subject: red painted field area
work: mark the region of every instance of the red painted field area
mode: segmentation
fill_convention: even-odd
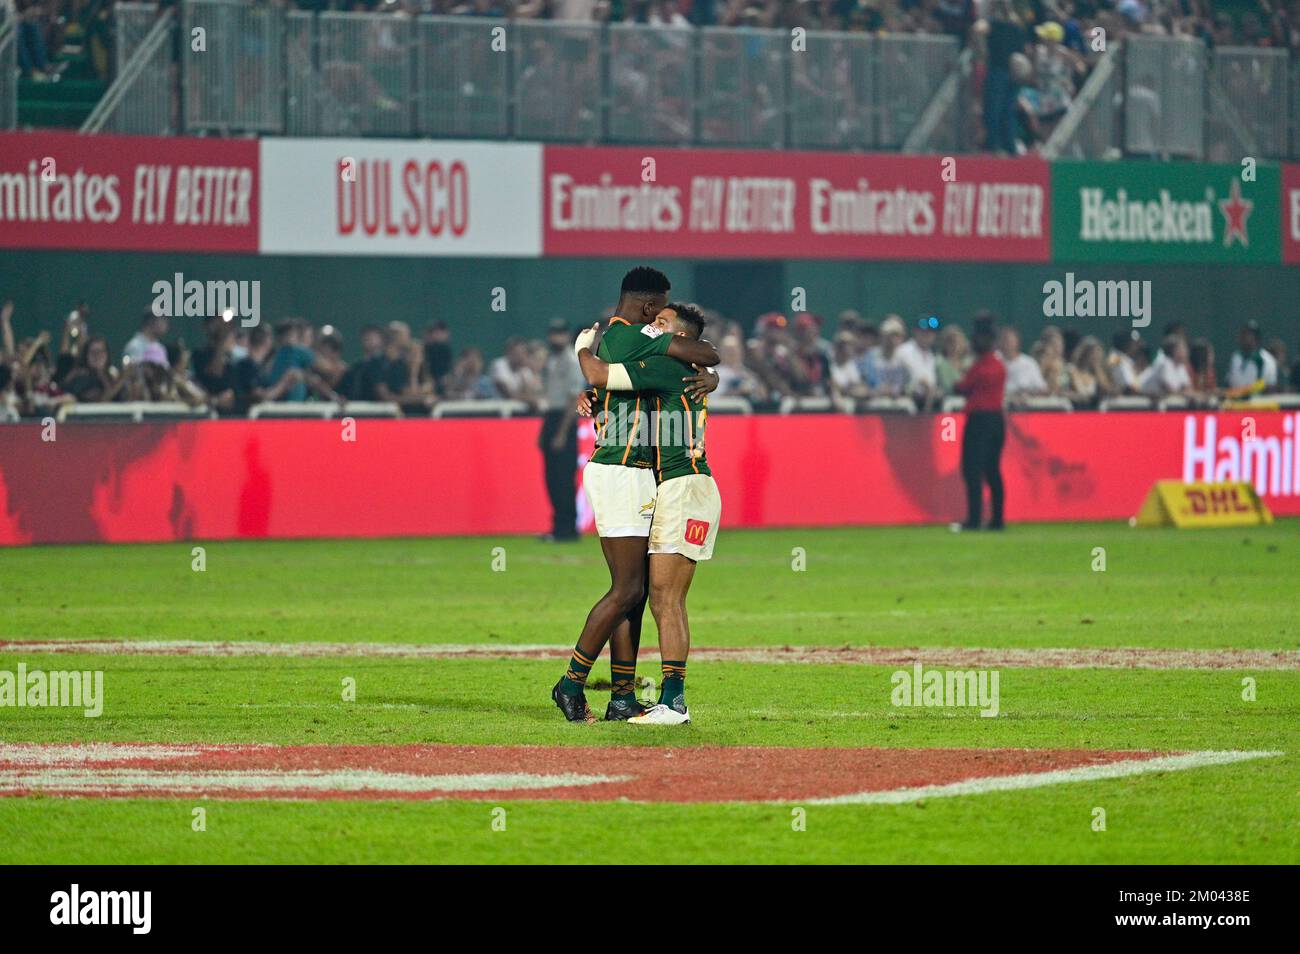
[[[910,801],[929,795],[974,794],[1002,787],[1019,788],[1154,770],[1157,764],[1187,757],[1162,758],[1162,753],[1082,750],[866,749],[744,747],[472,747],[441,745],[367,746],[255,746],[115,744],[62,745],[0,744],[0,795],[46,795],[92,797],[192,797],[296,799],[551,799],[597,801],[625,799],[648,802],[792,802],[828,799]]]

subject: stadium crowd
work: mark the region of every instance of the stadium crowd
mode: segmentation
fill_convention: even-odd
[[[488,361],[478,346],[456,348],[446,322],[431,321],[418,336],[402,321],[364,327],[359,334],[359,356],[348,362],[341,332],[297,318],[249,328],[219,317],[202,321],[202,340],[193,351],[167,319],[145,311],[137,332],[120,347],[92,330],[90,305],[79,301],[63,322],[57,343],[49,330],[16,341],[12,301],[0,306],[0,421],[45,416],[71,403],[175,402],[240,417],[262,402],[359,401],[397,404],[407,415],[427,415],[439,401],[514,400],[534,411],[551,410],[572,393],[571,342],[577,329],[557,319],[544,339],[510,338],[503,354]],[[744,398],[757,408],[776,408],[787,398],[830,398],[846,410],[872,398],[910,398],[921,411],[939,409],[973,359],[966,334],[960,326],[925,315],[910,324],[891,314],[876,323],[849,309],[838,314],[834,334],[826,335],[819,315],[764,313],[749,334],[740,322],[709,311],[707,335],[720,351],[718,396]],[[1048,325],[1027,348],[1011,325],[1002,326],[997,349],[1007,369],[1006,398],[1011,408],[1054,397],[1084,410],[1116,396],[1180,397],[1197,406],[1258,391],[1300,391],[1300,359],[1290,363],[1284,340],[1265,336],[1253,321],[1244,325],[1220,377],[1213,347],[1204,339],[1189,339],[1181,322],[1167,325],[1155,347],[1133,332],[1117,331],[1109,341]],[[566,386],[549,390],[551,379],[562,379]]]
[[[421,14],[578,22],[640,23],[672,29],[708,26],[847,31],[881,35],[946,33],[974,51],[965,113],[985,151],[1017,156],[1040,147],[1067,111],[1105,46],[1132,32],[1203,40],[1207,46],[1244,45],[1300,50],[1300,0],[1242,0],[1232,4],[1200,0],[295,0],[250,0],[254,3],[351,12],[389,12],[399,17]],[[83,57],[100,79],[109,79],[113,0],[0,0],[0,16],[18,19],[18,67],[35,81],[56,82],[71,57]]]

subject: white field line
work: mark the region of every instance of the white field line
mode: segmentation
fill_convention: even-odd
[[[537,790],[628,781],[631,776],[617,775],[502,773],[423,775],[357,769],[319,770],[268,770],[175,772],[145,769],[106,768],[97,770],[54,768],[35,771],[0,769],[0,792],[91,792],[102,794],[148,791],[181,792],[391,792],[416,793]]]
[[[63,765],[69,763],[107,763],[131,760],[168,760],[190,758],[202,755],[210,747],[198,745],[167,745],[100,743],[72,744],[0,743],[0,766],[11,765],[31,766],[44,765]]]
[[[927,799],[1029,789],[1065,783],[1095,781],[1126,777],[1149,773],[1173,771],[1228,764],[1261,758],[1280,756],[1285,753],[1275,751],[1203,751],[1184,754],[1043,772],[981,778],[955,783],[882,791],[870,791],[819,799],[808,800],[810,804],[832,805],[843,804],[907,804]]]
[[[848,647],[750,647],[693,647],[691,659],[702,662],[796,663],[906,666],[918,661],[928,665],[948,665],[960,668],[1057,668],[1285,670],[1300,669],[1300,650],[1101,648]],[[516,644],[428,644],[171,640],[0,640],[0,654],[60,654],[229,657],[342,658],[538,658],[565,659],[571,651],[570,645]],[[657,650],[645,646],[642,656],[657,656]]]

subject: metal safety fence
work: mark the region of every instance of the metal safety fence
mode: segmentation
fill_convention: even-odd
[[[181,31],[178,45],[181,93],[186,130],[202,133],[255,132],[281,132],[283,128],[283,102],[285,74],[283,56],[285,10],[243,3],[238,0],[189,0],[181,5]]]
[[[1300,137],[1296,136],[1300,114],[1300,75],[1286,50],[1224,47],[1212,50],[1188,38],[1129,36],[1100,59],[1067,115],[1057,127],[1044,150],[1046,158],[1113,158],[1123,155],[1236,163],[1247,156],[1263,159],[1300,158]]]
[[[1204,139],[1208,51],[1204,45],[1190,39],[1147,36],[1125,37],[1125,107],[1124,120],[1125,152],[1137,155],[1198,158],[1204,154]]]
[[[637,25],[302,11],[223,0],[182,0],[174,41],[183,129],[196,134],[263,133],[501,138],[581,142],[651,143],[851,149],[899,148],[956,65],[959,47],[953,38],[813,33],[794,43],[789,32],[773,30],[660,28]],[[152,4],[121,4],[119,56],[141,53],[146,16],[155,16]]]
[[[159,4],[151,2],[119,2],[114,5],[112,11],[112,74],[114,78],[120,75],[128,62],[134,57],[159,16]]]
[[[1093,160],[1117,158],[1121,153],[1123,129],[1123,91],[1122,48],[1116,45],[1105,53],[1092,70],[1067,114],[1055,128],[1043,147],[1043,155],[1048,159],[1064,158]]]
[[[152,21],[139,39],[134,52],[123,60],[110,86],[80,128],[83,133],[105,132],[144,135],[172,135],[180,130],[175,93],[177,86],[174,48],[176,15],[172,8],[153,13]],[[130,11],[126,14],[132,31],[141,25],[140,11]]]
[[[120,3],[115,7],[117,76],[132,74],[129,95],[116,95],[110,116],[96,118],[100,128],[159,133],[177,127],[189,133],[514,138],[529,140],[852,150],[966,151],[978,147],[979,110],[972,65],[952,36],[791,33],[759,29],[650,27],[645,25],[304,11],[230,0],[181,0],[164,43],[156,30],[165,17],[153,3]],[[1300,70],[1281,49],[1208,48],[1187,38],[1132,35],[1101,58],[1045,149],[1051,155],[1097,158],[1125,155],[1229,161],[1244,154],[1265,158],[1300,157]],[[0,123],[12,117],[11,94],[0,84]],[[0,66],[14,50],[0,32]],[[147,68],[128,69],[143,56]]]
[[[1289,150],[1290,57],[1285,49],[1223,47],[1214,50],[1209,78],[1210,82],[1227,106],[1229,114],[1238,120],[1248,139],[1245,151],[1236,154],[1268,158],[1286,157]],[[1209,155],[1214,161],[1235,161],[1234,157]],[[1210,144],[1218,140],[1214,135],[1206,135]],[[1220,117],[1219,111],[1213,110],[1210,118]]]

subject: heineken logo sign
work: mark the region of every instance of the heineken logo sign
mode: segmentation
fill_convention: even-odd
[[[1088,242],[1110,241],[1165,243],[1207,243],[1215,241],[1215,205],[1222,218],[1222,242],[1226,247],[1237,241],[1244,246],[1250,245],[1246,222],[1255,203],[1242,197],[1240,183],[1235,179],[1231,182],[1228,199],[1216,199],[1213,189],[1207,189],[1202,200],[1178,200],[1166,189],[1160,189],[1156,198],[1149,200],[1131,198],[1125,188],[1119,188],[1110,196],[1103,188],[1085,188],[1080,190],[1081,223],[1080,238]]]
[[[1115,163],[1107,164],[1061,162],[1053,166],[1053,191],[1058,198],[1053,213],[1053,257],[1060,262],[1105,261],[1223,263],[1278,261],[1280,257],[1279,171],[1276,166],[1258,166],[1255,179],[1242,179],[1241,170],[1228,165]]]

